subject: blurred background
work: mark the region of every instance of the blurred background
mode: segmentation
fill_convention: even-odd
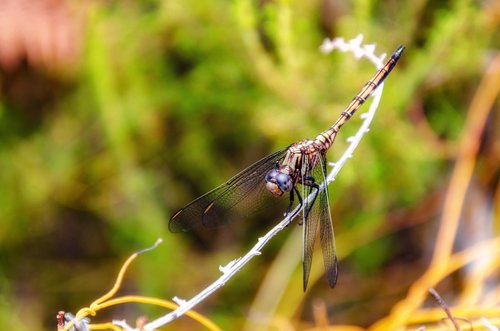
[[[242,255],[279,220],[244,221],[218,230],[211,238],[194,233],[172,234],[167,231],[168,218],[179,208],[261,158],[298,140],[313,137],[330,125],[374,72],[373,64],[344,53],[323,54],[318,50],[324,38],[364,36],[364,43],[376,43],[376,54],[390,53],[401,43],[408,48],[386,82],[381,104],[370,131],[329,189],[340,264],[338,287],[330,290],[322,274],[321,255],[317,250],[308,292],[302,293],[301,227],[294,224],[278,234],[256,259],[196,309],[225,330],[300,330],[322,325],[352,325],[369,328],[389,314],[431,265],[445,265],[448,250],[460,251],[495,238],[499,230],[498,191],[500,148],[498,100],[500,29],[500,3],[496,1],[283,1],[279,0],[145,1],[1,0],[0,5],[0,330],[55,330],[57,310],[77,311],[108,291],[121,265],[131,253],[152,245],[160,236],[165,241],[158,248],[139,257],[131,266],[120,292],[168,299],[174,296],[190,298],[218,277],[218,266]],[[482,275],[483,292],[462,304],[479,305],[486,293],[498,293],[498,265],[483,259],[457,270],[434,285],[450,306],[457,304],[471,280],[479,280],[474,264],[494,266]],[[151,319],[165,310],[127,303],[101,312],[92,321],[126,319],[131,323],[141,314]],[[358,115],[345,125],[327,158],[336,160],[361,122]],[[183,317],[164,330],[206,330],[198,323]],[[493,245],[484,256],[498,262],[500,245]],[[423,307],[438,307],[433,298],[424,298]]]

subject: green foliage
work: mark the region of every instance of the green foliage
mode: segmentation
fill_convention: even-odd
[[[110,284],[112,272],[123,257],[163,236],[164,244],[146,257],[130,281],[132,290],[160,297],[189,296],[214,279],[217,265],[229,262],[205,253],[208,242],[195,236],[169,234],[166,227],[170,213],[270,152],[304,138],[312,137],[330,125],[371,75],[373,68],[344,54],[321,55],[318,48],[324,37],[342,36],[348,39],[364,33],[366,43],[377,43],[377,53],[389,53],[401,42],[408,46],[403,58],[387,81],[379,113],[363,143],[330,188],[336,232],[341,233],[355,227],[369,242],[371,234],[358,228],[372,222],[382,227],[389,212],[419,204],[446,180],[448,156],[437,145],[453,145],[460,134],[468,106],[480,78],[493,37],[485,9],[470,1],[455,1],[441,7],[432,2],[399,2],[355,1],[332,16],[319,2],[297,1],[152,1],[143,2],[93,3],[87,9],[81,57],[65,75],[33,64],[23,66],[1,75],[0,116],[0,257],[1,306],[0,323],[1,329],[34,330],[33,325],[55,326],[53,317],[59,309],[77,310]],[[213,314],[223,328],[244,323],[244,312],[257,292],[255,286],[242,286],[236,276],[224,294],[234,293],[238,300],[217,298]],[[393,238],[378,242],[376,249],[365,248],[356,255],[367,270],[382,268],[392,245],[402,244]],[[243,223],[237,239],[218,234],[208,246],[231,246],[236,253],[266,230],[250,233],[244,230],[252,227]],[[360,120],[349,121],[328,157],[333,161]],[[257,259],[250,267],[260,272],[241,276],[253,285],[265,276],[264,259]],[[420,106],[440,141],[430,138],[421,123],[411,115]],[[13,306],[23,303],[22,315],[34,310],[23,325],[12,322],[19,312]],[[76,289],[72,277],[90,280]],[[43,270],[54,270],[43,278],[44,284],[36,280]],[[95,226],[103,231],[85,233]],[[297,246],[297,266],[300,262],[300,250]],[[263,253],[274,256],[277,252],[270,250]],[[4,309],[6,300],[14,305]]]

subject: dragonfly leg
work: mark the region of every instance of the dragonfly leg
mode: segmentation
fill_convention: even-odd
[[[294,191],[293,189],[290,193],[290,197],[289,204],[284,214],[284,217],[286,217],[290,212],[292,208],[294,200]]]
[[[307,194],[311,194],[312,193],[312,189],[317,186],[315,183],[315,178],[311,176],[307,176],[309,177],[306,177],[306,186],[310,187],[309,188],[309,193]]]
[[[297,196],[299,202],[299,206],[301,207],[303,204],[303,200],[297,188],[294,185],[292,192],[295,191],[295,193]],[[302,225],[302,221],[299,221],[298,225]],[[291,209],[292,207],[291,203],[289,206],[289,209]],[[299,208],[299,210],[300,212],[301,208]],[[288,211],[289,212],[291,210],[288,210]]]
[[[313,189],[316,189],[315,193],[311,202],[310,202],[308,207],[305,212],[306,213],[305,218],[306,220],[308,216],[308,215],[312,208],[319,193],[319,185],[315,183],[315,178],[311,176],[307,176],[304,185],[305,185],[309,187],[309,195],[312,193]]]
[[[316,189],[314,196],[311,203],[310,203],[308,208],[307,209],[306,220],[307,218],[307,217],[312,208],[319,193],[319,185],[315,184],[311,185],[311,191],[313,187],[314,188]]]

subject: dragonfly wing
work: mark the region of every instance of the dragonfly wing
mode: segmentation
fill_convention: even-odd
[[[311,186],[306,185],[302,185],[302,198],[304,199],[302,205],[303,242],[303,252],[302,256],[303,274],[303,290],[306,291],[311,268],[315,242],[319,223],[319,218],[311,214],[315,208],[314,205],[315,201],[306,201],[311,191],[317,193],[317,189],[311,189]],[[310,181],[310,178],[306,178],[310,175],[308,172],[302,174],[302,183],[306,183]],[[308,158],[304,156],[303,165],[304,170],[309,168],[308,162]]]
[[[326,276],[329,286],[333,288],[336,284],[338,275],[338,265],[336,253],[334,233],[330,210],[328,198],[328,186],[325,184],[325,188],[319,193],[317,209],[319,213],[320,231],[320,240],[324,262]],[[324,183],[326,184],[326,159],[324,154],[320,159],[318,167],[322,174],[320,178],[325,179]]]
[[[307,204],[304,203],[305,224],[304,228],[303,249],[303,286],[305,291],[307,287],[311,267],[315,241],[319,226],[320,240],[324,262],[326,277],[330,287],[334,287],[336,283],[338,270],[337,265],[337,260],[335,252],[335,241],[328,199],[328,189],[326,185],[323,190],[318,192],[318,188],[313,188],[312,191],[317,193],[316,197]],[[322,183],[326,183],[326,159],[324,155],[320,155],[318,164],[312,172],[312,177],[316,186]],[[306,192],[303,188],[303,194],[308,194],[311,192]],[[302,187],[309,187],[304,185]]]
[[[267,172],[275,167],[276,162],[283,158],[288,148],[276,152],[258,161],[236,175],[227,182],[196,199],[176,212],[170,219],[168,228],[172,232],[185,232],[201,225],[211,228],[215,228],[228,222],[234,208],[242,202],[245,198],[250,199],[253,193],[265,186],[265,176]]]

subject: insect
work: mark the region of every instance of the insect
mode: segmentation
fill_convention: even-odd
[[[296,199],[302,213],[303,235],[303,289],[306,290],[309,278],[315,240],[319,229],[320,242],[322,250],[327,282],[332,289],[337,283],[338,270],[334,234],[329,207],[327,186],[321,190],[319,184],[326,179],[326,153],[332,145],[340,129],[385,79],[395,66],[402,54],[404,45],[397,48],[383,67],[379,69],[354,98],[332,126],[318,135],[315,139],[299,141],[258,161],[239,173],[222,185],[199,197],[173,214],[169,222],[169,231],[174,232],[184,232],[198,226],[213,228],[229,222],[232,214],[238,208],[241,214],[248,214],[256,206],[255,197],[270,196],[281,197],[287,195],[289,202],[285,215],[291,211]],[[312,199],[302,199],[312,193]]]

